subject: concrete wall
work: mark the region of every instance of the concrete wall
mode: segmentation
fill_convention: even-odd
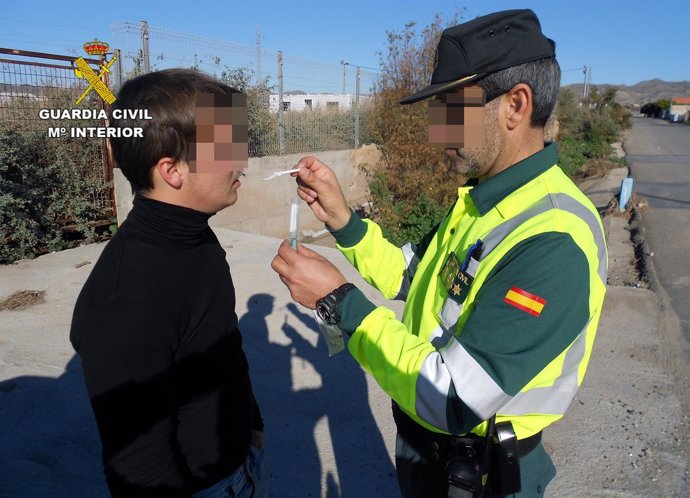
[[[226,228],[250,233],[283,238],[288,238],[291,200],[297,197],[295,180],[289,175],[275,178],[268,181],[262,180],[273,172],[293,168],[301,158],[309,154],[293,154],[249,159],[249,166],[241,180],[242,184],[238,192],[238,200],[236,204],[217,213],[210,221],[211,226]],[[336,172],[348,202],[352,207],[367,201],[367,190],[366,179],[361,166],[372,168],[378,163],[379,154],[375,146],[364,146],[359,149],[353,150],[332,151],[316,153],[317,157]],[[122,223],[131,208],[131,188],[119,169],[115,168],[115,193],[118,216],[118,225]],[[307,234],[323,229],[323,224],[315,218],[306,204],[301,201],[300,220],[300,231]]]

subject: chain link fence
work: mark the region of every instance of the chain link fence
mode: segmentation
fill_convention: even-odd
[[[95,115],[107,106],[76,66],[77,56],[32,52],[0,47],[0,264],[74,246],[84,240],[103,240],[113,232],[115,210],[112,170],[113,164],[106,139],[100,135],[75,136],[73,130],[102,130],[106,125],[105,119],[47,113],[43,110],[91,110]],[[192,34],[154,27],[142,22],[113,24],[113,57],[108,57],[111,76],[104,68],[105,59],[84,58],[96,76],[114,93],[129,78],[152,71],[174,67],[195,68],[247,93],[249,117],[249,150],[252,157],[355,148],[371,142],[368,126],[373,102],[372,91],[378,78],[377,70],[357,67],[342,59],[339,64],[319,62],[261,49],[258,32],[256,47],[249,47]]]
[[[111,44],[120,55],[114,78],[116,88],[129,78],[146,72],[175,67],[186,67],[198,69],[248,93],[248,109],[250,117],[249,153],[252,157],[293,153],[302,153],[353,148],[371,141],[367,123],[370,113],[373,86],[377,78],[376,70],[355,67],[346,61],[334,64],[294,57],[260,48],[260,33],[255,48],[167,29],[150,26],[146,22],[136,23],[123,22],[112,25],[113,40]]]
[[[74,56],[68,56],[0,48],[0,126],[26,136],[30,134],[45,139],[47,145],[56,149],[58,154],[67,154],[74,160],[74,166],[82,177],[95,187],[91,195],[94,206],[98,209],[112,209],[112,193],[107,189],[103,189],[101,183],[112,181],[112,170],[109,164],[106,139],[94,137],[85,137],[76,142],[65,136],[50,137],[50,130],[68,130],[74,127],[105,127],[104,120],[90,119],[67,120],[60,118],[42,118],[39,111],[43,109],[69,109],[74,107],[76,101],[90,88],[86,78],[79,78],[75,72]],[[98,111],[104,109],[104,103],[94,90],[85,95],[81,107]],[[98,73],[102,61],[98,59],[83,58]],[[40,158],[33,156],[32,161],[40,163]]]
[[[0,264],[67,247],[77,240],[86,239],[95,240],[112,221],[114,212],[113,194],[106,139],[94,137],[74,138],[69,131],[75,128],[93,128],[105,126],[103,122],[96,119],[66,119],[59,113],[50,116],[49,110],[63,111],[75,108],[76,101],[84,94],[80,108],[92,110],[94,115],[103,108],[103,102],[85,79],[80,79],[75,72],[75,57],[0,48]],[[84,59],[98,73],[101,60],[96,59]]]

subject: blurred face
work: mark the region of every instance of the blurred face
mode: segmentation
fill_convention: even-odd
[[[468,86],[449,92],[441,93],[428,101],[429,141],[431,145],[442,147],[452,166],[465,177],[472,178],[480,177],[486,172],[496,159],[501,141],[498,131],[497,112],[499,102],[495,100],[486,105],[484,90],[478,86]]]
[[[442,93],[429,100],[428,106],[429,138],[429,144],[446,148],[476,148],[485,145],[484,120],[484,114],[485,102],[483,89],[477,86],[470,86],[461,88],[451,92]]]
[[[196,142],[189,144],[190,148],[189,159],[190,187],[198,202],[201,210],[207,212],[216,212],[235,203],[237,199],[237,191],[241,185],[239,179],[242,172],[248,165],[248,125],[246,103],[246,95],[237,93],[226,95],[212,94],[197,94],[195,112],[196,134]]]

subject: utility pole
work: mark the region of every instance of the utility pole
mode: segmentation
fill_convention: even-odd
[[[342,93],[345,94],[346,92],[346,66],[350,64],[342,59],[340,62],[343,66],[343,88]]]
[[[122,86],[123,80],[123,76],[122,71],[123,71],[121,51],[120,49],[114,49],[114,55],[116,58],[116,70],[117,74],[115,83],[118,91]]]
[[[583,98],[583,102],[586,98],[588,94],[591,81],[591,73],[592,69],[591,66],[586,66],[585,64],[583,71],[584,75]]]
[[[150,73],[149,47],[149,32],[148,25],[147,21],[141,21],[140,27],[141,25],[142,46],[143,68],[144,75]]]
[[[256,84],[258,85],[261,80],[261,32],[260,27],[257,23],[256,30]]]
[[[591,66],[588,66],[587,85],[587,93],[588,95],[591,86],[591,82],[592,70]]]
[[[355,148],[359,148],[359,106],[360,84],[360,67],[358,66],[356,70],[356,83],[355,106],[355,131],[354,144]]]
[[[278,73],[279,95],[279,106],[278,110],[279,116],[279,154],[283,156],[285,149],[285,138],[284,115],[283,92],[283,55],[282,51],[278,51]]]

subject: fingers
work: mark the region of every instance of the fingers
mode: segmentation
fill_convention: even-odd
[[[310,309],[314,309],[316,301],[334,289],[346,282],[345,278],[335,265],[319,254],[299,243],[297,250],[292,249],[287,241],[283,241],[278,248],[278,253],[271,262],[272,269],[278,273],[280,279],[288,289],[293,300]]]
[[[317,192],[303,185],[299,185],[299,180],[298,185],[297,193],[300,198],[306,202],[310,203],[315,201],[318,196]]]
[[[297,250],[298,254],[308,257],[318,259],[325,259],[325,258],[316,252],[310,249],[302,244],[298,244],[298,246]]]
[[[271,263],[271,268],[278,273],[281,277],[281,281],[283,278],[283,276],[287,275],[290,269],[290,265],[287,259],[290,259],[290,255],[295,252],[291,247],[288,240],[284,240],[280,245],[277,253]]]
[[[297,165],[300,169],[310,170],[313,171],[317,171],[323,168],[329,169],[328,167],[314,156],[306,156],[299,161]]]
[[[280,255],[276,255],[271,263],[271,268],[277,273],[278,273],[284,284],[283,276],[289,271],[289,265]]]
[[[299,161],[298,165],[299,169],[296,175],[299,181],[317,191],[326,188],[331,188],[338,183],[334,173],[330,168],[313,156],[307,156]]]
[[[300,259],[306,257],[306,258],[323,260],[324,258],[314,251],[306,247],[302,244],[298,244],[298,249],[296,250],[292,248],[287,240],[284,240],[279,246],[277,254],[272,261],[271,265],[272,269],[281,275],[281,279],[289,276],[292,265],[298,265]]]

